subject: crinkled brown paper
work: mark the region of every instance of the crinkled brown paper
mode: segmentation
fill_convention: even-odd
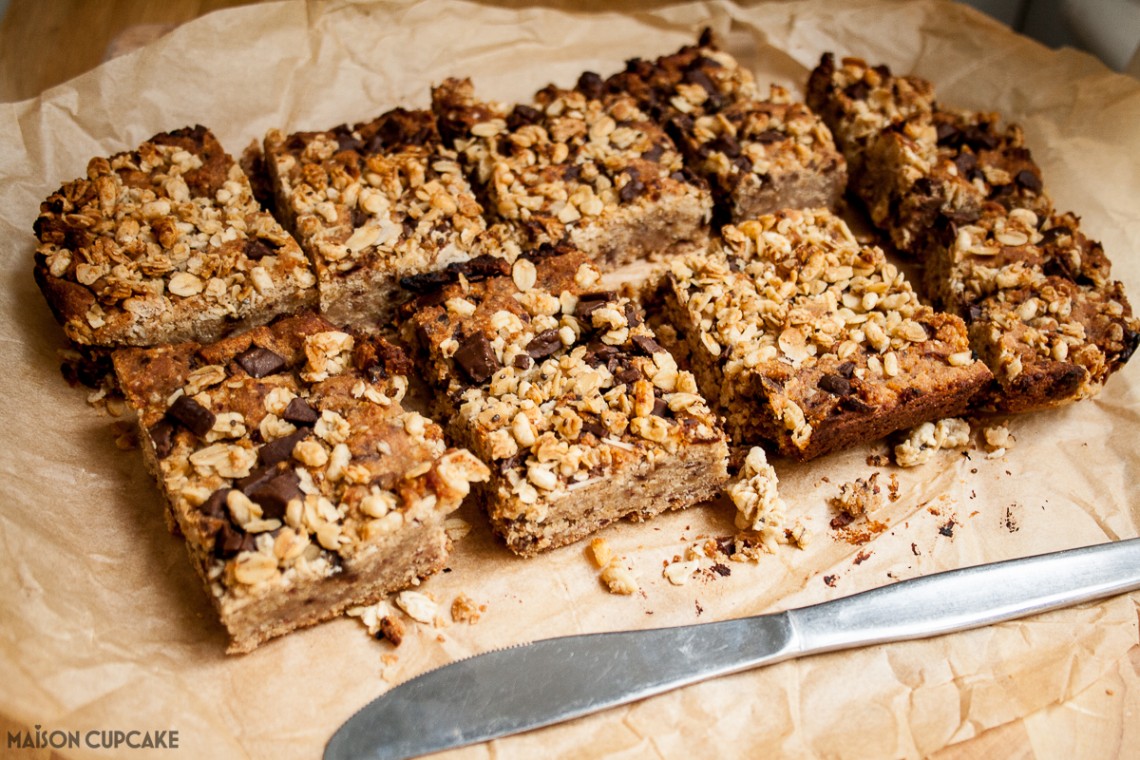
[[[474,509],[463,509],[475,530],[457,546],[450,569],[422,586],[446,607],[461,591],[487,607],[481,622],[436,628],[413,624],[399,649],[371,640],[356,621],[340,620],[282,638],[244,657],[226,657],[224,635],[177,539],[165,531],[158,497],[137,453],[116,450],[112,423],[59,378],[57,352],[63,337],[32,282],[32,228],[39,202],[63,182],[84,173],[88,158],[128,149],[157,132],[202,122],[235,154],[271,127],[314,129],[365,119],[396,105],[426,106],[430,85],[449,75],[471,75],[484,96],[520,100],[548,81],[570,84],[583,69],[612,73],[629,57],[670,53],[710,24],[759,77],[801,89],[822,51],[852,54],[933,79],[944,104],[999,111],[1022,124],[1059,207],[1081,213],[1088,232],[1101,239],[1135,300],[1140,300],[1140,85],[1079,53],[1047,51],[965,8],[942,2],[777,3],[748,9],[720,2],[590,13],[431,0],[420,5],[271,3],[210,14],[152,44],[29,101],[0,106],[0,239],[4,276],[0,408],[4,501],[0,516],[0,725],[6,730],[177,729],[180,749],[154,752],[165,757],[315,757],[342,720],[393,683],[475,652],[554,635],[711,621],[808,604],[938,570],[1136,536],[1140,521],[1137,438],[1139,367],[1126,367],[1096,400],[1011,420],[1016,446],[1003,459],[949,452],[913,471],[866,463],[880,443],[799,466],[777,460],[784,498],[814,539],[804,551],[786,547],[754,564],[731,563],[731,575],[674,588],[661,577],[662,564],[700,538],[732,533],[732,509],[724,502],[605,531],[609,544],[632,561],[644,594],[621,598],[604,592],[581,544],[522,561],[494,542]],[[456,752],[455,757],[961,757],[1108,757],[1132,753],[1140,743],[1137,593],[1026,620],[939,638],[814,657],[707,682],[574,722]],[[890,527],[864,546],[846,542],[831,529],[828,502],[840,483],[875,471],[899,477],[901,498],[872,515]],[[66,750],[65,757],[111,757],[107,750]]]

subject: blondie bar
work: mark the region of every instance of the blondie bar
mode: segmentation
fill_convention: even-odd
[[[199,126],[153,136],[135,150],[90,160],[85,177],[67,183],[43,202],[34,227],[39,242],[34,259],[34,277],[69,339],[78,345],[95,347],[144,346],[184,340],[211,341],[234,329],[264,323],[281,314],[316,305],[317,294],[312,268],[295,241],[253,198],[248,178],[207,128]]]
[[[189,554],[230,637],[230,653],[248,652],[272,637],[331,618],[352,606],[375,602],[381,595],[407,587],[442,567],[450,545],[442,523],[468,493],[471,482],[486,479],[489,470],[466,450],[446,448],[440,428],[425,417],[400,407],[411,365],[401,351],[380,339],[357,338],[310,314],[289,317],[209,345],[190,343],[115,351],[114,365],[127,402],[137,411],[144,459],[162,491],[170,527],[184,536]]]
[[[494,529],[514,552],[525,556],[578,540],[622,517],[638,520],[714,497],[727,478],[727,447],[724,435],[688,372],[679,371],[673,357],[657,343],[632,301],[601,289],[599,271],[581,252],[559,249],[538,251],[515,260],[508,274],[472,282],[465,278],[421,299],[409,324],[425,356],[429,379],[437,385],[439,411],[450,418],[450,434],[491,467],[490,481],[480,489]]]
[[[972,357],[963,320],[921,304],[905,278],[878,248],[860,246],[842,220],[825,210],[788,210],[723,229],[723,240],[704,253],[677,258],[657,285],[666,323],[673,324],[704,394],[724,417],[732,444],[742,447],[767,442],[785,456],[805,460],[926,421],[960,413],[992,377],[984,364]]]

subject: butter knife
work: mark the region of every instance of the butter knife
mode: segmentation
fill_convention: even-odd
[[[457,747],[557,723],[714,677],[806,655],[877,644],[922,638],[986,625],[1140,589],[1140,538],[937,573],[810,606],[752,617],[669,628],[564,636],[502,649],[460,660],[420,675],[388,691],[364,707],[332,736],[323,755],[326,760],[406,758]]]

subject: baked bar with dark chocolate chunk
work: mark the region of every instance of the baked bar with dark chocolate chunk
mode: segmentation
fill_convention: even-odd
[[[265,163],[276,193],[278,210],[316,266],[322,313],[338,324],[386,323],[405,295],[399,286],[400,278],[438,270],[473,256],[475,238],[485,227],[482,210],[452,153],[442,147],[431,112],[394,109],[372,121],[352,126],[342,125],[326,131],[287,134],[271,129],[265,137]]]
[[[805,104],[793,101],[785,88],[772,86],[766,98],[761,96],[750,72],[724,51],[719,50],[706,33],[697,46],[689,46],[652,62],[636,59],[627,62],[625,70],[606,79],[604,89],[613,96],[629,95],[666,127],[684,153],[691,169],[708,181],[727,219],[738,221],[785,208],[835,207],[846,187],[845,163],[825,125]],[[578,82],[581,89],[591,80]]]
[[[598,99],[578,89],[544,88],[530,105],[509,106],[477,100],[471,80],[448,79],[433,90],[433,107],[445,139],[454,146],[491,215],[516,227],[528,245],[556,244],[565,240],[602,264],[615,266],[699,248],[707,242],[712,203],[708,188],[687,171],[672,139],[627,97]]]
[[[672,356],[657,344],[634,303],[601,288],[599,269],[578,251],[555,250],[517,258],[509,274],[473,282],[465,278],[423,299],[408,324],[426,358],[427,375],[439,390],[438,410],[450,420],[449,431],[458,445],[466,446],[491,467],[490,481],[480,489],[493,527],[515,553],[526,556],[575,541],[620,518],[643,520],[666,510],[686,507],[714,497],[727,479],[727,447],[724,435],[688,372],[679,371]]]
[[[295,241],[254,199],[247,176],[206,127],[198,126],[153,136],[135,150],[90,160],[85,177],[67,183],[43,202],[34,229],[39,242],[34,263],[34,277],[69,339],[78,344],[91,347],[144,346],[185,340],[212,341],[233,329],[265,323],[278,315],[317,305],[313,269]]]
[[[677,258],[656,288],[661,292],[664,320],[677,326],[702,391],[724,418],[732,444],[743,447],[767,442],[786,456],[803,461],[925,421],[961,413],[991,378],[988,369],[971,354],[963,320],[921,304],[907,280],[877,247],[861,247],[843,221],[825,210],[790,210],[722,229],[723,241],[714,243],[709,252]]]
[[[994,373],[996,386],[983,403],[1004,412],[1018,412],[1050,407],[1096,395],[1110,375],[1124,365],[1140,342],[1140,321],[1134,318],[1121,283],[1111,279],[1111,266],[1100,245],[1083,234],[1077,217],[1068,213],[1041,220],[1031,209],[1008,210],[991,202],[976,222],[949,227],[930,247],[927,259],[928,291],[936,301],[968,321],[971,345]]]
[[[400,405],[411,366],[402,352],[381,339],[357,338],[310,314],[286,318],[209,345],[194,343],[118,350],[113,356],[118,379],[130,406],[137,412],[144,459],[162,491],[170,527],[184,536],[192,562],[230,636],[230,653],[248,652],[271,638],[319,622],[413,584],[442,567],[451,546],[442,524],[467,494],[471,483],[487,478],[487,467],[465,450],[447,448],[438,425]]]

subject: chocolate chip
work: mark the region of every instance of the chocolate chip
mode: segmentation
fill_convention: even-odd
[[[236,357],[236,361],[252,378],[261,378],[278,372],[284,368],[286,364],[284,358],[271,350],[258,346],[253,346]]]
[[[657,162],[665,151],[665,146],[661,143],[658,142],[653,144],[649,149],[642,154],[642,159],[649,161]]]
[[[873,71],[874,71],[883,79],[887,79],[891,78],[892,74],[890,68],[885,64],[881,64],[873,67]]]
[[[719,94],[717,87],[706,73],[701,68],[690,68],[685,71],[682,78],[685,83],[692,84],[696,84],[702,87],[709,96],[718,96]]]
[[[244,252],[247,258],[254,260],[259,260],[266,256],[273,255],[276,249],[267,244],[265,241],[259,238],[248,238],[245,243]]]
[[[618,354],[616,347],[603,344],[599,342],[591,342],[587,347],[587,352],[583,360],[591,367],[596,367],[602,364],[608,364],[610,360],[615,358]]]
[[[838,374],[844,378],[849,379],[853,376],[856,366],[853,362],[845,361],[837,367]]]
[[[852,394],[842,397],[841,403],[845,408],[858,413],[866,413],[871,411],[872,407],[865,402],[857,395]]]
[[[528,343],[525,350],[529,356],[536,360],[549,356],[562,347],[562,343],[557,330],[549,329],[538,334]]]
[[[654,403],[652,411],[652,414],[664,418],[670,417],[668,403],[662,398],[658,397],[654,399]]]
[[[274,477],[279,471],[277,465],[281,463],[275,463],[271,465],[259,467],[255,469],[248,475],[234,482],[237,489],[248,495],[251,490],[255,489]]]
[[[307,426],[315,424],[319,417],[318,412],[306,401],[299,397],[295,397],[288,404],[282,414],[282,419],[294,424]]]
[[[585,71],[579,78],[577,82],[577,89],[585,95],[588,99],[595,100],[601,99],[604,92],[604,81],[597,73],[590,71]]]
[[[488,339],[481,332],[467,338],[460,346],[454,355],[454,360],[472,382],[481,383],[489,379],[499,367],[499,363]]]
[[[295,472],[290,470],[256,486],[245,493],[254,502],[260,505],[265,519],[280,519],[284,517],[288,503],[294,499],[302,499],[303,495],[299,486],[299,479]]]
[[[1040,193],[1043,187],[1041,179],[1038,175],[1030,170],[1026,169],[1021,171],[1016,175],[1015,180],[1019,185],[1028,190],[1035,193]]]
[[[635,305],[631,302],[627,302],[624,307],[623,312],[626,318],[628,326],[631,328],[641,325],[643,320]]]
[[[177,398],[166,411],[166,417],[182,425],[196,435],[203,438],[212,428],[216,419],[215,414],[188,396],[182,395]]]
[[[837,396],[845,396],[851,393],[851,386],[848,380],[839,375],[825,374],[819,380],[817,384],[820,389]]]
[[[977,160],[973,153],[961,153],[954,159],[954,163],[962,176],[968,179],[972,179],[971,175],[977,168]]]
[[[655,353],[665,351],[665,349],[652,338],[644,335],[634,335],[631,339],[633,345],[645,355],[650,356]]]
[[[741,155],[741,148],[739,142],[732,136],[728,134],[724,134],[717,137],[707,144],[710,152],[720,152],[731,158]]]
[[[936,140],[939,145],[953,144],[957,142],[958,129],[954,124],[942,122],[936,125]]]
[[[512,361],[514,367],[521,370],[527,370],[533,363],[531,357],[526,354],[517,354]]]
[[[297,443],[307,437],[310,432],[307,428],[301,428],[288,435],[278,438],[265,444],[259,449],[257,461],[259,466],[270,467],[280,462],[288,460],[292,455],[293,450]]]
[[[160,459],[166,458],[171,453],[174,443],[174,427],[169,420],[163,418],[149,428],[148,432],[155,450],[156,456]]]
[[[763,144],[769,144],[784,141],[788,136],[786,133],[775,129],[766,129],[752,138],[753,141]]]

